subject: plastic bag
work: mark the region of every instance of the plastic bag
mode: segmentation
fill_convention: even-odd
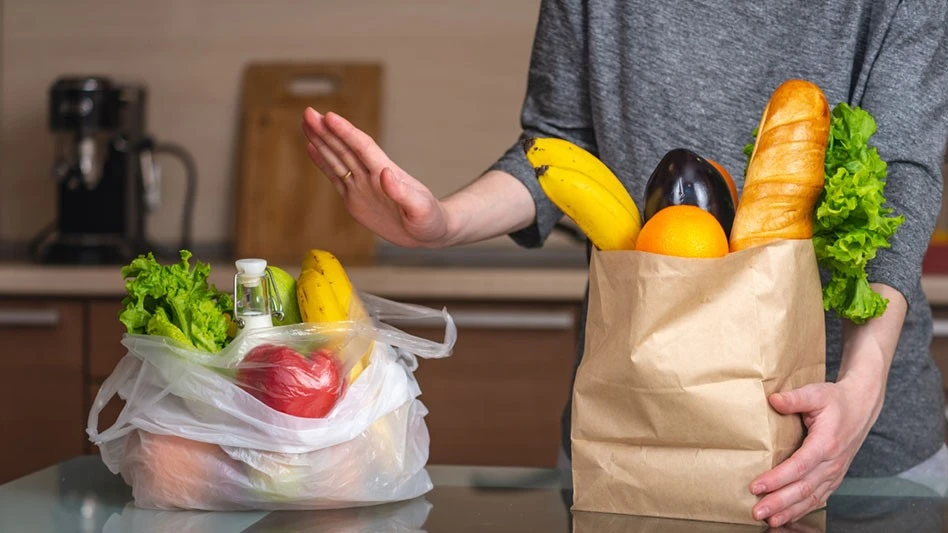
[[[223,351],[213,354],[192,350],[165,337],[125,334],[122,343],[129,350],[100,388],[89,415],[87,432],[109,470],[120,474],[132,488],[136,506],[157,509],[235,510],[320,509],[351,507],[411,499],[429,491],[433,487],[425,469],[430,442],[424,420],[427,410],[418,397],[421,392],[413,374],[419,358],[449,357],[458,333],[448,312],[395,302],[360,292],[369,317],[363,322],[307,323],[241,332]],[[248,362],[248,354],[265,352],[275,346],[302,354],[328,353],[336,362],[335,373],[342,384],[339,396],[325,415],[314,419],[293,415],[268,405],[264,388],[247,376],[262,369],[285,372],[288,359],[277,357],[272,365]],[[443,318],[446,338],[440,343],[406,334],[383,320]],[[98,432],[98,418],[102,409],[116,393],[127,402],[112,427]],[[270,386],[275,393],[293,396],[306,387],[291,371],[290,377]],[[351,369],[369,352],[368,365],[348,384]],[[325,379],[325,367],[315,377]]]

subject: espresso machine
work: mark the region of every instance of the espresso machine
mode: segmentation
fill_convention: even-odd
[[[159,153],[178,157],[184,165],[187,182],[180,248],[189,248],[196,179],[196,167],[190,154],[180,146],[170,143],[157,143],[147,134],[146,123],[147,89],[140,84],[120,84],[106,77],[97,76],[57,78],[49,90],[48,126],[54,137],[54,157],[52,175],[57,185],[57,217],[29,243],[30,252],[35,260],[44,263],[73,264],[121,264],[153,249],[146,235],[146,216],[161,204],[161,169],[157,161]]]

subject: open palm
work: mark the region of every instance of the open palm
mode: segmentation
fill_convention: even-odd
[[[394,163],[371,137],[357,128],[344,118],[331,112],[323,115],[309,107],[304,113],[302,127],[309,144],[308,151],[312,160],[334,185],[351,215],[359,222],[384,239],[400,246],[413,247],[431,247],[441,245],[448,232],[446,212],[442,204],[429,189]]]

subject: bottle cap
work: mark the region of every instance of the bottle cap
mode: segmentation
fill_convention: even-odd
[[[258,285],[265,275],[267,265],[267,261],[263,259],[254,258],[238,259],[235,263],[237,269],[240,282],[246,286],[254,286]]]

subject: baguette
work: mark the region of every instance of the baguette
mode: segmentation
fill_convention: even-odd
[[[762,115],[754,148],[749,161],[741,200],[735,215],[729,241],[731,253],[782,239],[810,239],[813,233],[814,208],[824,188],[824,163],[829,133],[830,110],[825,96],[818,86],[808,81],[792,79],[784,82],[774,91]]]

